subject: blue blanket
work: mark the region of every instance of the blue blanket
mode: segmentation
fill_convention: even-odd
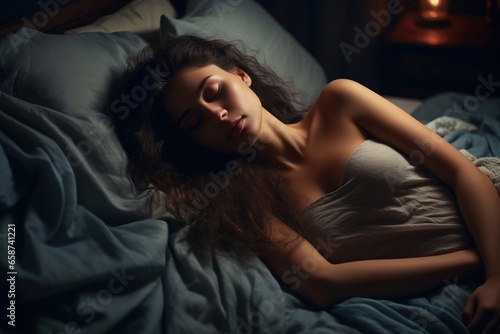
[[[444,138],[458,149],[465,149],[478,158],[487,156],[500,157],[500,98],[481,99],[477,97],[455,92],[448,92],[428,98],[412,115],[422,123],[426,124],[439,117],[446,116],[462,120],[475,126],[478,129],[474,131],[464,130],[459,130],[453,131],[445,135]]]
[[[2,298],[2,310],[9,316],[8,306],[15,301],[15,327],[8,324],[9,317],[3,316],[2,327],[6,332],[53,333],[325,333],[467,333],[461,319],[462,308],[471,290],[470,286],[458,281],[443,282],[443,287],[423,296],[396,301],[361,298],[352,298],[323,311],[316,310],[303,303],[285,286],[279,283],[257,256],[234,258],[215,255],[205,248],[189,254],[186,236],[189,228],[172,220],[167,213],[155,219],[148,218],[145,198],[132,196],[125,174],[123,154],[113,133],[93,117],[67,114],[16,98],[0,91],[0,180],[1,276],[1,290],[4,297],[13,287],[6,278],[15,277],[15,297]],[[458,133],[448,138],[456,147],[468,149],[478,156],[500,155],[500,101],[492,99],[481,104],[468,120],[480,128],[476,133]],[[423,122],[442,115],[448,105],[464,99],[463,95],[448,93],[429,99],[415,112],[415,117]],[[7,267],[7,233],[10,224],[15,227],[15,262],[12,268]],[[87,142],[92,131],[95,141]]]

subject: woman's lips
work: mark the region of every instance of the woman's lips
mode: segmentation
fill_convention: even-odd
[[[242,131],[244,127],[244,119],[245,118],[241,117],[237,119],[230,124],[227,136],[227,140],[230,141],[236,138]]]

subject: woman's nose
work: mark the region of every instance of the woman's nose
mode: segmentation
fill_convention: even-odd
[[[207,109],[210,118],[214,123],[217,127],[222,125],[222,124],[228,117],[228,112],[226,109],[219,107],[212,107]]]

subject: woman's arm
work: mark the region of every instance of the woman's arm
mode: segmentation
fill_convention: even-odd
[[[417,294],[426,292],[443,284],[446,280],[469,275],[480,268],[480,258],[476,251],[468,250],[441,255],[413,258],[359,261],[337,264],[331,264],[307,241],[297,236],[295,232],[280,222],[274,222],[272,239],[282,246],[267,250],[261,257],[271,271],[300,296],[318,308],[324,308],[350,297],[364,297],[393,299],[407,297]]]
[[[325,89],[325,99],[342,97],[345,107],[339,111],[343,113],[362,129],[377,139],[395,148],[432,172],[455,191],[456,197],[463,217],[477,245],[486,269],[486,284],[475,291],[466,309],[466,316],[475,317],[474,324],[478,323],[484,314],[489,313],[495,314],[494,318],[500,316],[500,199],[491,181],[462,154],[451,145],[412,117],[385,99],[368,89],[350,80],[336,80],[328,85]]]

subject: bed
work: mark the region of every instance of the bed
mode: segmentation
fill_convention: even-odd
[[[326,82],[326,77],[319,63],[257,3],[251,0],[225,1],[192,0],[182,12],[166,0],[134,0],[119,9],[101,6],[99,21],[75,26],[68,17],[55,28],[46,23],[47,29],[34,25],[44,17],[5,31],[0,43],[0,205],[1,249],[2,330],[6,333],[369,333],[466,333],[460,312],[475,283],[452,280],[444,282],[442,287],[425,295],[396,301],[352,297],[321,312],[304,303],[286,286],[279,282],[257,256],[223,257],[202,248],[190,254],[186,238],[189,227],[175,220],[161,208],[156,208],[153,218],[148,212],[146,196],[134,194],[125,172],[126,158],[114,133],[108,94],[126,68],[127,58],[149,44],[187,33],[214,36],[230,40],[242,40],[254,54],[297,87],[304,95],[304,105],[311,102]],[[500,99],[474,100],[474,110],[468,104],[474,97],[455,92],[445,92],[424,100],[388,97],[459,148],[467,150],[479,160],[500,155]],[[57,4],[51,9],[74,15],[79,10],[66,11]],[[131,99],[140,99],[140,86]]]

